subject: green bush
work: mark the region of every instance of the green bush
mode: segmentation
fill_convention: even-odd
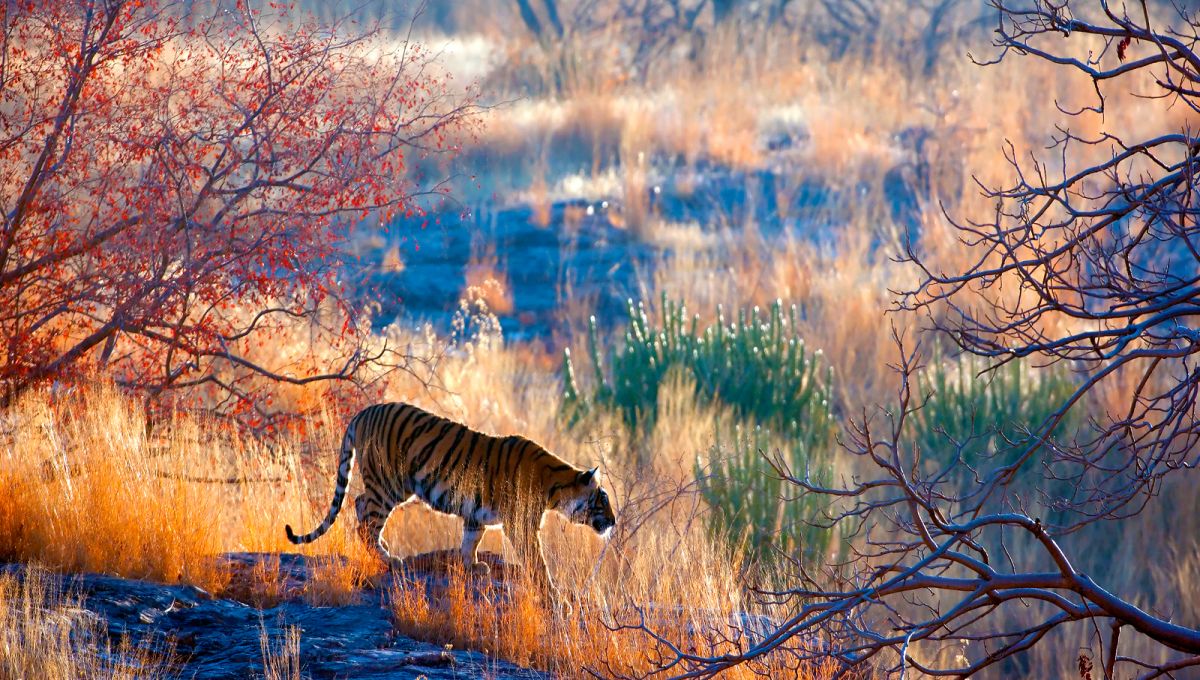
[[[696,476],[699,488],[711,508],[709,528],[735,546],[742,546],[747,553],[761,560],[771,560],[775,551],[813,563],[819,560],[830,542],[830,531],[812,524],[820,513],[819,498],[783,480],[763,456],[778,453],[794,475],[803,476],[807,472],[817,483],[826,484],[830,478],[825,451],[810,451],[803,442],[794,441],[779,447],[774,446],[770,432],[760,427],[737,426],[731,436],[718,435],[718,444],[710,456],[710,467],[706,470],[697,463]]]
[[[698,316],[688,317],[684,305],[663,298],[659,324],[652,324],[643,305],[628,303],[629,323],[622,342],[606,355],[601,350],[594,319],[590,326],[588,349],[594,373],[590,393],[581,392],[569,351],[564,355],[563,372],[566,416],[573,420],[597,408],[618,413],[636,436],[651,432],[657,415],[659,389],[670,371],[682,371],[695,384],[695,398],[702,404],[718,403],[729,408],[740,423],[731,437],[718,433],[718,441],[729,448],[715,451],[709,469],[696,468],[701,490],[712,508],[712,529],[763,555],[770,543],[790,553],[824,547],[818,531],[804,523],[813,510],[810,499],[782,500],[796,496],[800,489],[784,483],[759,451],[771,452],[770,441],[778,443],[780,455],[798,474],[807,468],[824,470],[836,427],[831,405],[832,373],[820,361],[820,352],[809,352],[797,331],[797,309],[777,302],[765,313],[758,309],[740,312],[734,322],[727,321],[719,308],[717,321],[702,328]]]
[[[956,450],[961,445],[962,463],[984,476],[990,470],[1013,462],[1030,442],[1030,430],[1035,437],[1044,420],[1064,404],[1077,387],[1071,375],[1064,369],[1052,367],[1032,371],[1016,360],[980,376],[987,364],[971,356],[949,361],[940,359],[940,352],[918,379],[919,393],[927,399],[925,406],[914,414],[914,443],[919,446],[923,459],[943,468],[955,462]],[[966,467],[948,477],[958,492],[965,491],[976,478]],[[1026,464],[1019,474],[1025,478],[1040,476],[1042,470],[1037,464]],[[1071,412],[1056,429],[1057,433],[1072,431],[1077,424]]]
[[[592,393],[585,396],[580,392],[569,350],[564,357],[565,406],[571,418],[596,407],[617,410],[633,432],[649,432],[655,422],[659,389],[669,369],[682,369],[694,379],[697,399],[704,403],[718,402],[731,408],[738,417],[747,418],[784,436],[802,439],[811,449],[830,440],[834,426],[831,405],[831,371],[822,371],[819,351],[810,354],[796,330],[796,307],[786,310],[777,301],[765,315],[758,309],[740,312],[733,323],[728,322],[718,307],[718,321],[701,330],[698,316],[688,319],[685,306],[663,298],[660,325],[652,326],[643,304],[628,303],[629,324],[619,349],[603,358],[593,317],[590,326],[588,348],[594,372]]]

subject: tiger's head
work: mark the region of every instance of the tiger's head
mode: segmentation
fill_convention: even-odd
[[[600,535],[606,537],[614,527],[616,519],[606,491],[601,487],[597,478],[597,468],[575,473],[574,479],[558,488],[558,498],[553,501],[554,508],[569,518],[572,522],[589,526]]]

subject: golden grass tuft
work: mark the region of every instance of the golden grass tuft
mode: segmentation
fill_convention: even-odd
[[[358,603],[364,587],[377,584],[386,573],[387,567],[364,543],[356,540],[346,546],[347,552],[320,558],[312,565],[304,593],[304,601],[317,606],[342,606]]]
[[[263,680],[299,680],[303,679],[300,656],[300,649],[301,629],[296,626],[286,626],[283,635],[277,639],[272,639],[263,625],[260,634],[260,646],[263,659]]]
[[[207,557],[219,551],[222,540],[220,529],[211,520],[220,513],[217,499],[204,488],[179,478],[209,456],[203,448],[180,438],[151,441],[139,410],[126,403],[112,387],[99,386],[57,395],[46,392],[24,399],[5,415],[13,427],[12,442],[0,454],[0,555],[8,561],[35,562],[70,571],[97,571],[170,582],[184,582],[219,591],[228,576]]]
[[[232,592],[233,588],[227,588],[223,595],[245,602],[261,609],[270,608],[290,598],[292,594],[286,590],[286,582],[280,578],[280,571],[281,561],[279,555],[268,555],[261,560],[257,561],[249,571],[245,585],[245,592],[239,593]]]
[[[464,297],[469,300],[482,302],[490,312],[499,315],[511,314],[514,308],[511,287],[507,275],[499,266],[497,257],[493,252],[486,255],[474,257],[466,268]]]
[[[550,619],[530,587],[504,589],[488,584],[481,587],[479,579],[468,577],[460,566],[451,570],[448,585],[437,592],[427,592],[422,581],[410,580],[406,586],[397,588],[392,595],[394,621],[399,632],[417,638],[461,648],[476,649],[523,666],[544,666],[546,662],[545,650],[536,641],[544,639]]]

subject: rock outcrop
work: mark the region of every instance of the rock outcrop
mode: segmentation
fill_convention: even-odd
[[[84,596],[84,609],[105,622],[114,639],[124,635],[134,641],[170,640],[174,647],[179,677],[203,679],[261,677],[264,669],[262,643],[264,634],[271,645],[279,645],[291,627],[300,628],[300,664],[305,677],[370,679],[419,678],[442,680],[486,677],[498,680],[529,680],[550,677],[473,651],[450,649],[397,635],[393,630],[386,583],[364,590],[358,604],[336,607],[311,605],[298,596],[309,576],[311,559],[300,555],[243,554],[222,555],[233,569],[236,578],[250,569],[279,569],[282,601],[261,609],[231,598],[213,596],[192,586],[168,585],[95,574],[53,576],[65,590]],[[2,569],[21,573],[21,565],[8,565]],[[433,572],[426,577],[435,581],[441,578]]]

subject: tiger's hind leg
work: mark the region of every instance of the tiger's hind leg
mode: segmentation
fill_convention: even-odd
[[[374,548],[381,559],[390,566],[399,566],[402,560],[392,555],[383,536],[383,530],[387,520],[394,508],[390,503],[384,503],[376,497],[364,492],[355,498],[355,506],[358,522],[358,533],[361,539],[370,546]]]
[[[484,533],[484,527],[476,522],[469,520],[465,520],[463,531],[462,558],[468,573],[484,576],[490,574],[490,566],[486,563],[478,560],[478,548]]]

